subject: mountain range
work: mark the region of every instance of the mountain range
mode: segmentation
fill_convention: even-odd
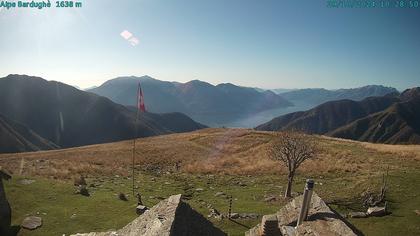
[[[266,123],[256,127],[257,130],[275,131],[280,130],[298,130],[312,134],[324,134],[330,136],[364,141],[386,143],[420,143],[419,134],[420,136],[420,95],[419,88],[414,88],[405,91],[399,95],[393,93],[380,97],[371,97],[363,99],[362,101],[344,100],[333,101],[324,103],[312,109],[305,111],[292,113],[278,117]]]
[[[373,142],[396,144],[420,144],[420,88],[414,88],[405,91],[401,94],[400,101],[382,111],[357,120],[328,133],[329,136],[351,139],[362,141]]]
[[[368,97],[381,96],[392,93],[397,94],[399,93],[395,88],[382,86],[383,85],[369,85],[361,87],[346,89],[329,90],[322,88],[315,88],[299,89],[286,92],[282,92],[278,93],[282,97],[295,104],[306,104],[314,106],[330,101],[340,100],[347,99],[355,101],[359,101],[364,99]]]
[[[307,91],[314,95],[308,97],[313,99],[316,94],[315,90],[297,90],[277,95],[269,90],[260,92],[253,88],[242,87],[227,83],[214,86],[208,83],[196,80],[185,83],[159,81],[147,76],[139,77],[122,77],[108,81],[96,88],[86,91],[55,81],[47,81],[41,78],[22,75],[10,75],[0,80],[0,152],[15,152],[45,150],[80,146],[179,132],[187,132],[207,127],[190,118],[188,114],[195,119],[218,125],[259,114],[266,119],[276,113],[291,109],[298,109],[286,98],[302,101]],[[419,143],[419,106],[419,88],[407,90],[400,94],[394,89],[381,86],[368,86],[354,89],[336,90],[334,96],[322,89],[317,101],[339,97],[346,97],[347,99],[326,102],[311,109],[279,116],[255,128],[259,130],[286,130],[295,129],[314,134],[322,134],[331,136],[372,142],[395,143]],[[143,87],[148,112],[141,113],[136,124],[136,92],[139,81]],[[369,97],[369,93],[375,94],[388,95]]]
[[[2,129],[14,130],[6,139],[14,137],[15,142],[19,142],[18,136],[29,137],[21,133],[29,133],[33,136],[27,139],[32,140],[44,139],[54,147],[58,146],[64,148],[129,139],[136,137],[143,137],[176,132],[187,132],[206,127],[181,113],[154,114],[148,112],[140,114],[137,127],[136,126],[136,112],[125,106],[117,104],[106,98],[87,92],[79,90],[71,86],[58,82],[45,80],[41,78],[22,75],[10,75],[4,78],[0,78],[0,114],[7,119],[2,119]],[[39,149],[45,149],[45,146],[39,146]]]
[[[319,89],[306,89],[292,90],[288,89],[266,90],[240,86],[229,83],[214,85],[197,80],[184,83],[161,81],[148,76],[132,77],[120,77],[106,81],[100,86],[87,91],[106,97],[117,103],[129,106],[135,105],[137,84],[141,82],[148,110],[152,112],[182,112],[196,120],[209,126],[254,127],[277,116],[291,112],[309,109],[325,101],[342,99],[361,100],[370,96],[381,96],[391,93],[398,93],[397,89],[376,85],[372,85],[358,88],[333,90]]]
[[[266,91],[260,92],[253,88],[237,86],[229,83],[219,84],[215,86],[199,80],[195,80],[185,83],[160,81],[147,76],[140,77],[121,77],[110,80],[98,87],[87,91],[107,97],[113,101],[124,105],[131,106],[135,105],[137,85],[140,81],[142,87],[146,103],[147,109],[152,112],[181,112],[204,124],[212,126],[222,126],[228,123],[248,116],[263,111],[276,108],[283,108],[292,106],[293,104],[271,91]]]

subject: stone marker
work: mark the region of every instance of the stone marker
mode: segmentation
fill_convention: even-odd
[[[33,230],[38,228],[42,226],[42,218],[40,217],[33,216],[29,216],[24,219],[21,225],[21,227],[26,229]]]

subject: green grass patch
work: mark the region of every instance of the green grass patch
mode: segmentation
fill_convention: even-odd
[[[43,219],[43,226],[37,230],[31,231],[21,229],[19,235],[60,235],[81,232],[102,231],[121,228],[136,217],[135,210],[136,200],[132,195],[131,187],[132,180],[120,176],[88,178],[87,182],[95,187],[88,187],[91,197],[85,197],[74,193],[75,189],[72,183],[42,178],[29,177],[36,182],[26,185],[21,183],[24,177],[15,177],[10,181],[5,182],[6,193],[12,208],[14,225],[19,225],[26,215],[40,215]],[[229,207],[229,196],[233,196],[233,212],[242,213],[256,213],[260,215],[275,213],[285,202],[281,200],[273,202],[265,202],[264,198],[269,195],[282,196],[284,189],[286,177],[265,175],[257,176],[244,176],[172,174],[157,176],[142,174],[136,178],[136,184],[142,194],[144,203],[150,207],[167,197],[174,194],[182,193],[192,207],[205,216],[209,214],[208,203],[225,215]],[[420,216],[416,215],[414,210],[420,210],[420,171],[416,169],[410,169],[390,173],[388,200],[392,214],[384,217],[361,219],[349,219],[355,226],[367,235],[420,235]],[[294,191],[302,192],[305,177],[313,177],[316,182],[315,190],[325,201],[335,203],[330,205],[344,215],[353,210],[361,210],[360,195],[369,185],[373,189],[380,189],[381,175],[356,175],[338,176],[296,176]],[[214,224],[230,235],[243,235],[246,230],[256,225],[262,219],[250,220],[238,220],[239,224],[226,220],[219,221],[211,218]],[[118,199],[120,191],[128,196],[129,201],[125,202]],[[218,192],[224,192],[227,196],[214,196]]]

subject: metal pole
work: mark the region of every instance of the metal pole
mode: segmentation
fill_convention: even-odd
[[[297,223],[297,227],[298,226],[303,223],[302,222],[306,220],[308,213],[312,195],[314,185],[314,181],[311,179],[307,179],[306,184],[304,189],[304,193],[303,198],[301,210],[299,216]]]
[[[135,195],[135,151],[136,141],[138,133],[137,123],[138,119],[139,113],[138,109],[137,109],[135,121],[135,135],[133,143],[132,158],[132,184],[133,198]]]

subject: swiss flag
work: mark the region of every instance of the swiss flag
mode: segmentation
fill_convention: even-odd
[[[138,84],[137,101],[137,105],[138,111],[146,112],[145,104],[144,103],[144,99],[140,83]]]

